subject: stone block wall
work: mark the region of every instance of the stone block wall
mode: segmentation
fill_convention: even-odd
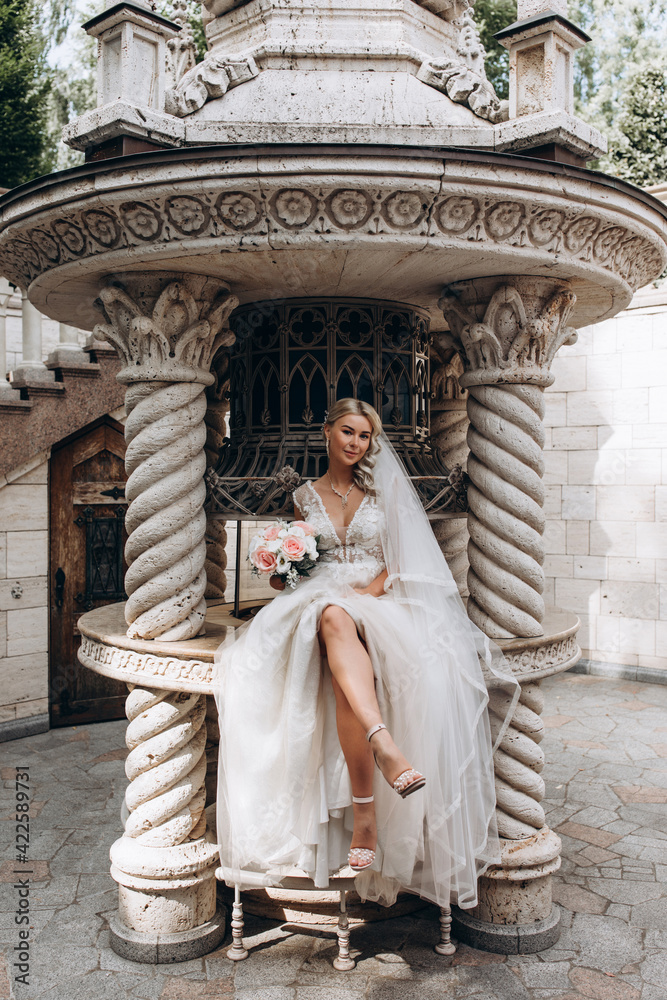
[[[610,321],[580,331],[577,344],[561,348],[553,363],[555,383],[547,390],[546,499],[546,601],[576,612],[582,620],[580,639],[584,658],[640,667],[667,669],[667,287],[661,292],[646,288],[636,296],[630,308]]]
[[[43,454],[0,479],[0,723],[48,714],[48,454]]]

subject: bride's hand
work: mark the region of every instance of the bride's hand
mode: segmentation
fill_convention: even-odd
[[[270,577],[269,581],[270,585],[274,590],[281,591],[285,589],[285,581],[279,578],[279,576],[274,574]]]

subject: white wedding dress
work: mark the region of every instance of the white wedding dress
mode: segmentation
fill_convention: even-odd
[[[440,905],[474,906],[478,875],[499,854],[494,815],[495,798],[485,679],[466,624],[466,634],[447,633],[437,649],[427,643],[414,598],[401,600],[398,582],[379,597],[357,594],[352,587],[365,587],[385,569],[386,520],[382,505],[366,494],[347,529],[336,529],[310,480],[294,491],[295,503],[320,534],[320,558],[310,577],[281,592],[218,649],[220,737],[217,829],[224,880],[245,887],[276,883],[297,869],[325,888],[329,875],[346,866],[353,824],[350,781],[336,732],[335,703],[328,666],[320,653],[318,630],[322,609],[334,603],[349,612],[372,660],[382,718],[406,758],[427,777],[425,788],[402,800],[376,769],[374,787],[378,833],[377,857],[371,869],[358,875],[355,884],[361,897],[391,905],[400,890],[410,890]],[[468,620],[448,569],[447,600]]]

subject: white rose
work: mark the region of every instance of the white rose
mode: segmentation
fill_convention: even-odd
[[[315,538],[312,536],[306,536],[306,552],[313,560],[318,558],[317,544]]]
[[[287,558],[282,551],[278,551],[276,555],[276,574],[286,574],[291,567],[291,562]]]
[[[301,528],[297,526],[292,526],[289,533],[294,536],[304,539],[307,537],[305,531]]]
[[[275,539],[265,542],[265,546],[267,550],[274,553],[278,553],[280,551],[282,543],[282,539],[279,537]]]

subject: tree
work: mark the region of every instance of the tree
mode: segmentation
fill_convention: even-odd
[[[667,0],[569,0],[569,16],[591,35],[591,42],[578,51],[575,67],[575,112],[607,136],[610,151],[589,165],[644,186],[665,179],[664,147],[667,138],[664,89],[667,59],[664,53],[667,42]]]
[[[636,72],[629,81],[621,102],[621,110],[615,122],[614,137],[605,160],[608,171],[642,187],[667,181],[667,62],[661,59],[658,64]]]
[[[45,58],[45,45],[40,25],[36,0],[2,0],[0,7],[0,137],[0,186],[13,187],[51,169],[51,160],[46,131],[47,101],[50,88],[50,80]]]
[[[511,24],[517,19],[517,0],[476,0],[474,8],[474,16],[486,54],[485,68],[489,80],[500,98],[505,99],[509,97],[509,53],[493,36],[497,32]]]

